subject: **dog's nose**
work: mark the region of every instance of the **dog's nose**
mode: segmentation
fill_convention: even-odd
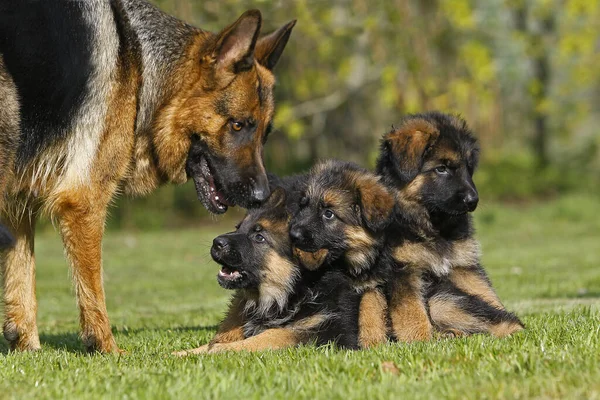
[[[479,195],[475,192],[471,192],[469,193],[468,193],[464,196],[463,201],[465,204],[469,212],[470,212],[474,211],[477,207],[479,199],[478,196]]]
[[[228,240],[226,238],[219,236],[213,240],[213,248],[220,251],[227,247],[229,244]]]
[[[251,202],[261,204],[268,198],[271,192],[269,186],[266,176],[257,178],[251,188]]]
[[[304,238],[304,236],[302,230],[297,227],[292,227],[290,230],[290,236],[292,240],[292,241],[297,243],[302,241]]]

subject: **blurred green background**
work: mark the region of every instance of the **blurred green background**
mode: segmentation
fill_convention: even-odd
[[[587,0],[446,0],[333,0],[252,0],[153,0],[161,9],[196,26],[216,32],[233,21],[246,9],[259,8],[263,14],[263,32],[270,32],[293,18],[299,20],[276,72],[278,81],[275,131],[266,146],[267,169],[281,174],[302,171],[319,158],[334,157],[352,160],[369,167],[374,166],[379,138],[407,113],[436,110],[463,114],[481,141],[483,150],[482,165],[475,178],[483,203],[490,201],[537,201],[573,192],[600,193],[600,2]],[[111,212],[109,228],[152,229],[195,225],[208,215],[197,200],[192,185],[167,186],[145,199],[119,199]],[[227,213],[236,219],[240,212]]]

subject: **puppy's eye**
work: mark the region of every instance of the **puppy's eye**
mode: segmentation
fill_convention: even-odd
[[[447,174],[448,172],[448,168],[446,166],[442,165],[435,168],[436,173],[441,174]]]
[[[256,242],[261,243],[265,241],[264,235],[263,237],[261,234],[256,234],[254,237],[254,239]]]
[[[300,206],[302,206],[303,207],[308,205],[309,201],[307,197],[306,196],[302,196],[304,197],[301,197],[300,202]]]
[[[323,217],[328,220],[334,219],[335,215],[331,210],[327,209],[323,212]]]
[[[244,128],[245,124],[244,122],[240,121],[232,121],[230,122],[231,128],[235,131],[240,131]]]

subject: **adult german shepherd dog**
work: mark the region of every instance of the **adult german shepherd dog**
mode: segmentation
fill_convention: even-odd
[[[221,235],[214,239],[211,254],[214,260],[222,266],[218,276],[218,282],[222,287],[235,291],[227,314],[210,343],[199,348],[175,353],[180,356],[227,351],[256,351],[289,347],[310,342],[320,344],[333,343],[344,348],[358,348],[358,312],[360,297],[346,273],[338,269],[311,270],[303,268],[294,254],[288,233],[292,210],[296,207],[298,189],[287,190],[277,187],[262,207],[250,210],[234,232]],[[287,185],[292,181],[300,182],[304,177],[283,178],[283,186],[289,188],[295,185]]]
[[[35,273],[33,236],[36,216],[39,210],[57,219],[72,270],[79,308],[83,342],[90,351],[117,352],[106,310],[102,281],[101,244],[107,206],[119,191],[137,195],[146,194],[165,182],[182,183],[192,177],[200,200],[213,213],[224,213],[229,205],[249,206],[267,199],[270,191],[262,159],[263,145],[271,127],[274,110],[272,70],[281,55],[296,21],[292,21],[269,35],[260,38],[261,13],[254,9],[217,34],[198,29],[167,15],[142,0],[36,1],[0,0],[0,208],[3,222],[15,237],[14,247],[2,256],[3,290],[5,309],[4,335],[13,350],[35,350],[40,348],[36,320]]]
[[[487,275],[480,262],[479,242],[475,239],[471,213],[478,205],[478,193],[472,178],[478,162],[479,146],[464,120],[457,117],[435,112],[407,116],[399,126],[384,136],[376,169],[389,186],[396,190],[399,206],[398,223],[392,225],[397,231],[388,233],[395,261],[404,266],[407,272],[400,289],[395,292],[398,298],[390,302],[392,324],[398,320],[396,336],[404,336],[405,340],[424,339],[431,337],[433,326],[444,332],[460,335],[476,333],[490,333],[496,336],[504,336],[523,329],[523,324],[515,315],[507,311],[496,294]]]

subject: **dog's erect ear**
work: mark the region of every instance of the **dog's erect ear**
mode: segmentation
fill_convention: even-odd
[[[293,28],[296,24],[296,20],[294,20],[281,27],[277,30],[259,39],[255,51],[255,56],[258,62],[269,70],[273,70],[279,59],[288,41]]]
[[[417,176],[423,164],[425,154],[431,146],[435,144],[439,136],[439,130],[431,123],[419,117],[406,119],[400,127],[393,130],[385,136],[384,135],[379,164],[389,162],[393,165],[395,171],[403,184],[410,182]],[[381,174],[381,165],[378,165],[378,169]],[[387,160],[381,159],[387,157]]]
[[[267,200],[265,204],[265,206],[272,208],[276,208],[284,206],[286,202],[286,193],[284,189],[280,187],[276,187],[272,192]]]
[[[216,68],[220,70],[226,70],[234,73],[251,68],[254,58],[254,52],[260,31],[262,18],[259,10],[249,10],[240,16],[238,20],[226,28],[218,35],[213,55],[215,62]]]
[[[360,177],[357,183],[360,197],[359,205],[363,221],[369,230],[376,232],[386,228],[390,222],[395,204],[394,196],[390,192],[380,181],[377,177],[373,176]]]

